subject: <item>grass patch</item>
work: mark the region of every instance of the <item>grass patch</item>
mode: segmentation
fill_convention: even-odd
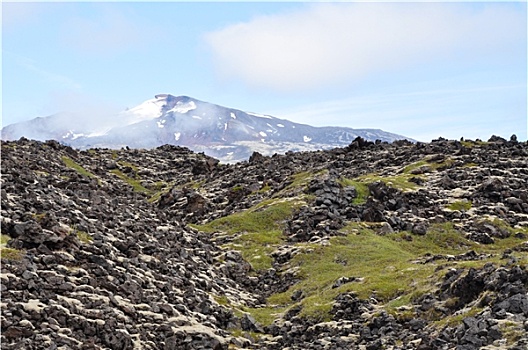
[[[80,241],[85,244],[90,244],[92,241],[93,243],[93,237],[86,232],[85,231],[77,230],[75,228],[75,233]]]
[[[489,144],[489,143],[484,141],[478,140],[475,141],[471,140],[463,140],[465,141],[461,141],[461,143],[464,147],[468,148],[472,148],[478,146],[485,146]]]
[[[287,309],[288,308],[282,307],[272,307],[252,308],[248,308],[244,307],[243,311],[250,313],[260,325],[264,326],[268,326],[272,324],[274,320],[280,318]]]
[[[1,234],[0,235],[0,258],[4,260],[8,260],[15,261],[21,260],[25,252],[21,250],[6,247],[6,245],[9,241],[12,238],[7,235]]]
[[[68,167],[78,172],[80,175],[91,178],[97,178],[94,174],[85,169],[80,165],[78,164],[72,159],[66,156],[62,156],[61,158],[64,164]]]
[[[223,295],[221,296],[213,295],[214,300],[220,305],[226,306],[230,304],[228,299],[227,296]]]
[[[524,329],[522,325],[511,321],[506,321],[499,324],[499,328],[502,332],[503,336],[507,341],[507,345],[512,345],[519,340],[526,334]]]
[[[261,203],[253,208],[218,219],[204,225],[195,225],[196,228],[205,232],[212,233],[222,231],[232,234],[239,233],[259,233],[273,231],[281,228],[283,221],[292,215],[293,210],[296,205],[291,201],[284,201],[270,200],[265,203]]]
[[[130,177],[125,174],[118,169],[113,169],[109,171],[118,177],[123,181],[130,185],[136,192],[143,193],[150,195],[154,192],[146,188],[142,185],[140,180],[133,178]]]
[[[1,246],[5,246],[11,238],[7,235],[3,234],[0,234],[0,244]]]
[[[474,307],[459,314],[446,316],[439,320],[434,322],[435,326],[438,328],[443,328],[447,326],[450,327],[455,327],[461,324],[465,318],[469,317],[473,317],[485,309],[478,307]]]
[[[358,181],[353,180],[353,179],[342,178],[338,181],[340,185],[344,187],[351,186],[355,188],[357,193],[357,196],[352,202],[353,205],[360,205],[365,203],[367,198],[370,194],[370,192],[366,183]]]
[[[424,178],[419,175],[405,174],[407,173],[402,174],[387,176],[382,176],[376,173],[371,173],[373,174],[368,174],[357,177],[355,180],[361,183],[365,183],[367,184],[375,182],[380,181],[384,182],[387,186],[403,191],[410,191],[417,190],[420,186],[410,180],[413,178]]]
[[[427,161],[423,160],[420,161],[416,162],[415,162],[408,165],[404,167],[402,172],[406,174],[410,174],[413,170],[417,169],[423,166],[429,165]]]
[[[496,245],[480,245],[469,240],[450,223],[432,225],[424,236],[417,236],[402,232],[381,236],[362,223],[352,223],[341,231],[346,235],[330,238],[330,246],[306,245],[305,251],[294,256],[286,268],[295,267],[299,269],[298,277],[302,280],[285,292],[273,295],[268,298],[269,305],[278,305],[287,308],[297,304],[290,299],[294,292],[301,290],[305,298],[299,302],[302,307],[301,316],[321,320],[329,320],[333,300],[339,293],[354,292],[361,298],[367,298],[373,295],[384,304],[384,308],[394,314],[398,313],[397,308],[412,305],[412,301],[425,293],[430,292],[443,277],[447,270],[437,268],[446,264],[458,268],[480,268],[489,262],[500,263],[500,255],[506,248],[515,246],[521,240],[514,238],[503,239]],[[441,254],[455,255],[464,253],[471,249],[479,253],[494,254],[488,259],[469,261],[451,261],[441,260],[424,264],[416,263],[425,256]],[[333,288],[333,284],[341,277],[356,277],[355,281]],[[412,311],[406,311],[405,317],[412,317]]]
[[[135,175],[136,177],[139,170],[137,166],[136,165],[129,162],[123,161],[119,161],[118,164],[123,167],[127,167],[131,168]]]
[[[284,221],[293,214],[293,210],[305,202],[294,200],[283,201],[273,200],[268,200],[248,210],[217,219],[204,225],[190,225],[194,228],[209,233],[224,232],[234,236],[232,243],[228,244],[229,247],[239,250],[246,261],[250,263],[254,270],[263,270],[272,267],[272,260],[270,253],[276,249],[280,244],[284,243],[282,235],[282,226]]]
[[[1,259],[9,260],[14,261],[20,261],[25,253],[22,251],[17,249],[11,248],[3,247],[1,248],[0,249],[0,255]]]
[[[257,193],[266,193],[272,190],[272,187],[268,184],[267,184],[262,187],[262,188],[257,191]]]
[[[463,200],[461,201],[456,201],[447,205],[447,209],[449,209],[455,211],[455,210],[460,211],[466,211],[472,208],[472,202],[467,200]]]
[[[412,171],[421,167],[425,166],[429,167],[431,171],[435,171],[439,169],[445,168],[450,166],[454,163],[453,159],[449,158],[444,159],[443,161],[439,162],[432,161],[430,156],[424,158],[424,159],[417,162],[412,163],[408,165],[403,168],[402,173],[407,174],[411,174]]]
[[[290,178],[291,183],[279,192],[273,195],[274,198],[281,197],[286,193],[296,189],[302,189],[306,188],[309,184],[311,180],[317,177],[328,173],[328,169],[324,169],[315,173],[309,172],[302,172],[292,175]]]

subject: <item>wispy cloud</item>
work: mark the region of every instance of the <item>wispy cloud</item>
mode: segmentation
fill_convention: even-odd
[[[21,67],[29,71],[34,73],[49,84],[55,88],[66,89],[80,90],[82,87],[80,83],[71,78],[61,74],[50,71],[40,67],[36,61],[32,59],[4,50],[3,53],[8,55],[14,58],[16,63]]]
[[[42,13],[43,7],[33,2],[3,2],[2,7],[2,28],[4,31],[33,21]]]
[[[505,136],[515,133],[522,139],[526,139],[526,115],[517,111],[526,111],[526,85],[521,83],[509,85],[478,86],[454,89],[442,88],[425,89],[421,86],[414,86],[415,90],[410,90],[394,93],[381,91],[375,94],[361,95],[343,99],[339,99],[282,110],[267,111],[269,114],[294,121],[319,126],[338,125],[356,128],[379,128],[411,137],[423,141],[429,141],[440,136],[451,138],[465,137],[470,138],[486,138],[494,133]],[[510,96],[511,108],[504,108],[504,100],[499,96]],[[525,106],[514,105],[514,101],[521,101]],[[483,107],[475,111],[475,104]]]
[[[520,47],[518,43],[526,41],[526,21],[524,12],[503,4],[487,4],[479,6],[451,3],[398,3],[342,3],[338,4],[312,4],[301,10],[275,15],[257,17],[249,22],[232,25],[207,34],[205,39],[211,50],[214,63],[222,76],[240,79],[248,84],[283,91],[291,91],[359,80],[373,73],[382,74],[392,70],[411,67],[416,64],[437,64],[441,62],[478,62],[492,58],[506,59],[514,53],[525,52],[526,46]]]
[[[64,43],[69,47],[78,50],[83,54],[94,55],[100,55],[107,58],[110,56],[143,46],[155,39],[157,30],[153,26],[149,26],[142,22],[140,17],[133,12],[127,10],[121,6],[114,6],[106,4],[96,4],[93,4],[93,11],[88,14],[84,13],[69,18],[65,23],[62,34]]]

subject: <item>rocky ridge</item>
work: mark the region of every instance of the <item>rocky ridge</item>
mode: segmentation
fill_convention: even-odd
[[[4,349],[351,349],[526,349],[528,342],[528,143],[494,137],[486,142],[438,140],[429,143],[371,142],[358,138],[346,148],[268,156],[254,152],[248,161],[222,165],[215,159],[174,145],[150,149],[94,149],[79,151],[52,141],[43,143],[24,139],[2,143],[2,203],[1,342]]]

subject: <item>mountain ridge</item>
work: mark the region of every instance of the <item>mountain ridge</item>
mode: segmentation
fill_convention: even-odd
[[[371,141],[391,142],[400,139],[414,140],[378,129],[357,129],[336,126],[318,127],[297,123],[267,115],[225,107],[206,102],[187,96],[174,96],[170,94],[157,94],[154,98],[146,101],[135,107],[127,109],[111,119],[80,125],[71,114],[50,116],[7,126],[2,129],[2,140],[15,140],[22,137],[44,141],[48,139],[56,140],[73,147],[81,149],[94,148],[119,148],[127,146],[134,148],[152,148],[167,144],[179,145],[210,155],[223,161],[232,162],[247,160],[252,153],[258,150],[265,155],[294,151],[326,149],[346,146],[358,136]]]

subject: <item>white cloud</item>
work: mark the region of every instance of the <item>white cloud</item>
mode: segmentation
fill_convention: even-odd
[[[430,64],[452,60],[456,62],[480,61],[491,57],[507,58],[513,51],[522,53],[525,47],[517,47],[525,38],[526,21],[524,12],[506,4],[488,4],[476,6],[471,4],[441,3],[341,3],[308,5],[305,9],[276,15],[258,17],[248,22],[235,24],[207,34],[205,38],[212,52],[215,65],[222,76],[240,79],[252,85],[286,91],[353,81],[360,79],[372,73],[381,73],[418,64]]]

